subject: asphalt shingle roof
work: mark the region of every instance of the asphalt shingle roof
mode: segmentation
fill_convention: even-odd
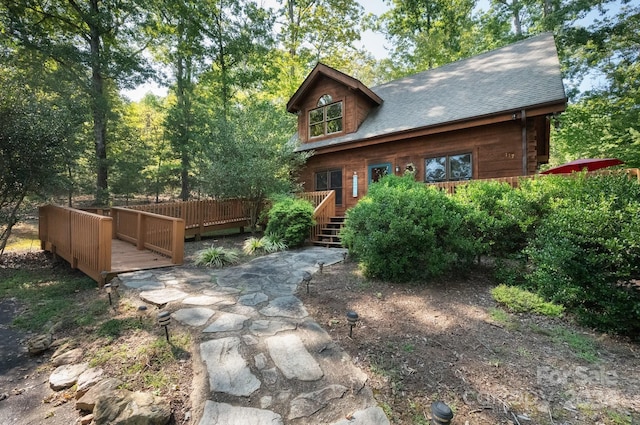
[[[299,151],[308,150],[367,139],[403,131],[433,126],[516,110],[538,105],[562,101],[566,99],[555,42],[552,33],[546,33],[473,57],[386,83],[370,89],[383,99],[383,104],[372,111],[356,132],[338,137],[305,144],[299,147]]]

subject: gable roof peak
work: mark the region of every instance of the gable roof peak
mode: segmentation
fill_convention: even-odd
[[[313,85],[315,81],[323,76],[327,77],[353,90],[361,93],[377,105],[381,105],[383,101],[379,96],[357,79],[346,74],[319,61],[287,103],[287,111],[294,114],[300,110],[300,102],[305,98],[308,91]]]

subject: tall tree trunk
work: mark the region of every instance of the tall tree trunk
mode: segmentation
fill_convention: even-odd
[[[91,66],[92,73],[91,80],[91,94],[96,165],[97,169],[96,176],[96,184],[95,203],[98,205],[106,205],[108,202],[108,179],[107,146],[106,130],[107,126],[106,100],[104,94],[104,86],[103,77],[101,71],[101,38],[99,29],[97,23],[87,20],[90,27],[90,44]],[[99,11],[98,0],[91,0],[91,14],[93,18],[98,19]]]
[[[185,34],[185,28],[182,18],[178,25],[178,33],[179,41],[178,45],[177,72],[177,103],[179,108],[180,118],[178,133],[179,144],[181,163],[181,189],[180,198],[184,201],[189,200],[191,187],[189,180],[190,158],[189,150],[190,138],[191,108],[191,103],[189,98],[190,88],[191,68],[189,64],[189,59],[185,58],[181,52],[181,47],[184,42]]]

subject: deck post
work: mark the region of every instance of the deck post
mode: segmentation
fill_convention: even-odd
[[[146,229],[144,228],[146,224],[145,215],[138,211],[137,216],[137,232],[136,236],[137,242],[137,250],[144,250]]]
[[[182,264],[184,259],[184,247],[185,225],[185,221],[177,219],[173,221],[173,227],[172,231],[173,235],[172,246],[172,262],[175,264]]]

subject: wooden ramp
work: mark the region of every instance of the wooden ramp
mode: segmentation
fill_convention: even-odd
[[[122,273],[148,269],[167,267],[177,265],[172,263],[172,259],[149,250],[138,250],[133,244],[117,239],[112,239],[112,245],[111,268],[109,275],[113,276]]]

